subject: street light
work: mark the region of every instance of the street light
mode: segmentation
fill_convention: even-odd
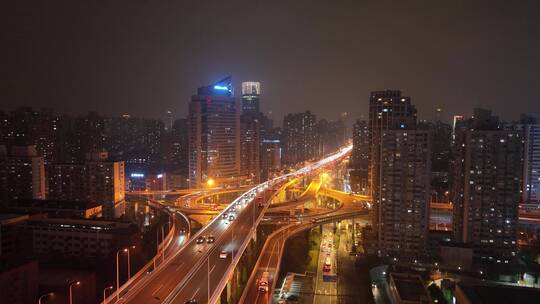
[[[117,251],[116,256],[116,287],[117,302],[119,299],[119,253],[122,252],[129,252],[129,250],[128,248],[124,248]]]
[[[211,179],[208,179],[206,183],[207,183],[207,186],[211,188],[212,187],[213,187],[215,183],[214,179],[210,178]]]
[[[128,281],[131,277],[131,271],[130,256],[130,252],[129,248],[125,248],[127,249],[128,265]],[[132,246],[131,249],[135,249],[135,246]]]
[[[74,285],[77,286],[78,286],[82,283],[79,281],[74,281],[69,284],[69,304],[72,304],[73,302],[73,298],[72,300],[73,295],[72,288]]]
[[[103,293],[103,303],[105,304],[106,298],[106,292],[107,290],[111,290],[115,287],[111,286],[107,286],[109,287],[104,288]]]
[[[50,297],[54,296],[54,293],[52,292],[48,292],[50,293],[47,293],[43,295],[38,298],[38,304],[41,304],[42,303],[42,299],[43,299],[50,296]]]

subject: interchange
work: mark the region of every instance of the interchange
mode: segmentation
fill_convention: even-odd
[[[192,300],[198,303],[213,303],[218,300],[242,254],[274,197],[281,191],[281,187],[288,184],[292,179],[312,174],[327,165],[337,162],[350,153],[351,145],[317,162],[308,165],[296,171],[277,177],[253,187],[237,198],[217,216],[187,241],[184,246],[168,256],[161,265],[127,290],[118,301],[108,299],[105,303],[185,303]],[[197,244],[196,239],[201,236],[211,236],[216,240],[211,244]],[[221,216],[225,214],[234,214],[235,219],[229,222]],[[222,252],[228,253],[226,258],[221,257]],[[255,202],[262,201],[262,205]]]

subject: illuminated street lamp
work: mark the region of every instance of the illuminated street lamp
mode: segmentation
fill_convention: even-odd
[[[119,299],[119,256],[120,252],[129,252],[129,250],[128,248],[124,248],[117,251],[116,256],[116,287],[117,302]]]
[[[214,186],[215,182],[214,179],[210,178],[211,179],[208,179],[206,183],[209,188],[210,186],[210,188]]]
[[[105,303],[106,299],[106,292],[107,290],[111,290],[115,287],[111,286],[106,287],[103,291],[103,303]]]
[[[43,295],[38,298],[38,304],[41,304],[42,303],[42,299],[47,298],[45,297],[50,297],[54,296],[54,293],[52,292],[48,292],[50,293],[47,293]]]
[[[75,281],[69,284],[69,304],[72,304],[73,302],[73,298],[72,300],[73,296],[72,287],[74,286],[78,286],[82,283],[79,281]]]

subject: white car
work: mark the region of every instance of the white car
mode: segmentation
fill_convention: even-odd
[[[219,258],[224,259],[226,259],[228,255],[228,252],[226,251],[221,251],[219,255]]]

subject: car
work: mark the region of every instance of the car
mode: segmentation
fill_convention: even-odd
[[[215,237],[213,236],[209,236],[206,238],[206,242],[209,244],[214,243],[215,241]]]
[[[219,257],[219,258],[224,259],[226,259],[228,255],[228,252],[223,250],[223,251],[220,252]]]
[[[222,214],[222,219],[224,219],[224,220],[228,218],[228,214],[226,212]]]
[[[262,275],[258,282],[258,290],[261,292],[268,292],[269,278],[269,272],[265,271]]]
[[[191,299],[187,301],[186,300],[185,304],[197,304],[198,303],[197,300],[193,299]]]
[[[185,234],[186,232],[186,228],[180,228],[180,231],[178,231],[182,234]]]
[[[196,240],[197,245],[198,244],[202,244],[205,243],[206,239],[204,236],[199,236]]]
[[[228,217],[229,221],[233,221],[235,219],[234,215],[230,214],[232,215],[229,215],[229,219]]]

